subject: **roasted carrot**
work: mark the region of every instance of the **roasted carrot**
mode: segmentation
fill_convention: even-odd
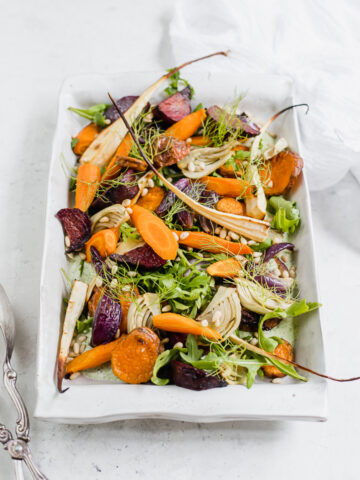
[[[292,362],[294,361],[294,351],[292,345],[286,340],[282,339],[284,343],[281,343],[275,348],[273,353],[279,357]],[[285,374],[281,372],[278,368],[272,365],[267,365],[262,367],[265,375],[270,378],[280,378],[285,376]]]
[[[75,208],[78,208],[83,211],[87,211],[95,196],[99,183],[101,175],[99,167],[95,165],[86,163],[79,166],[77,178],[76,182],[75,203]]]
[[[115,252],[117,245],[119,237],[119,227],[113,227],[115,228],[104,229],[96,233],[86,242],[85,247],[87,259],[88,262],[91,262],[90,246],[96,247],[102,257],[105,257]]]
[[[194,146],[209,146],[211,142],[211,140],[209,137],[205,136],[193,136],[195,137],[191,137],[191,145]]]
[[[128,156],[131,150],[133,143],[132,137],[128,132],[118,147],[115,153],[107,166],[105,171],[101,179],[102,182],[116,178],[119,174],[122,166],[117,163],[117,156]]]
[[[241,264],[234,258],[228,258],[228,259],[216,262],[211,265],[207,268],[207,273],[212,276],[215,276],[225,278],[232,278],[238,276],[241,269]]]
[[[206,117],[206,113],[205,109],[201,109],[188,115],[179,121],[174,124],[165,131],[165,135],[174,137],[181,140],[185,140],[189,138],[199,129]]]
[[[132,209],[131,219],[137,230],[146,243],[151,246],[154,251],[162,258],[165,260],[172,260],[176,258],[178,248],[178,244],[173,233],[171,231],[161,219],[145,208],[135,204]]]
[[[111,360],[111,354],[114,349],[117,345],[121,339],[119,338],[109,343],[97,346],[83,353],[77,357],[67,364],[66,369],[66,374],[70,374],[75,372],[97,367]]]
[[[222,165],[218,170],[220,174],[221,175],[225,177],[236,177],[236,173],[238,175],[242,173],[242,160],[240,159],[235,159],[235,162],[238,168],[238,172],[235,172],[234,168],[231,164],[230,166]],[[249,150],[249,148],[243,145],[237,145],[233,150],[234,152],[239,151],[245,151]]]
[[[91,317],[94,317],[96,310],[98,304],[104,292],[104,288],[99,288],[95,286],[92,294],[88,302],[87,301],[88,308],[88,312]]]
[[[149,189],[147,194],[139,199],[137,203],[137,205],[139,205],[149,210],[154,211],[158,208],[165,196],[165,191],[160,187],[155,186],[155,187]]]
[[[147,382],[151,377],[155,363],[160,351],[160,339],[153,331],[146,327],[141,327],[131,331],[128,335],[124,336],[113,351],[111,357],[111,362],[113,373],[124,382],[132,384],[138,384]]]
[[[295,156],[293,152],[287,151],[282,151],[270,160],[270,172],[271,170],[270,179],[273,185],[269,186],[265,185],[264,190],[267,195],[279,195],[285,192],[290,182],[293,172],[295,168]],[[264,174],[262,172],[262,177]]]
[[[242,254],[249,254],[254,251],[248,246],[244,244],[236,242],[231,242],[227,240],[201,232],[183,232],[179,231],[175,232],[179,238],[179,243],[183,244],[190,247],[195,248],[213,253],[217,253],[221,252],[235,255]]]
[[[245,206],[234,198],[230,197],[224,197],[218,201],[216,205],[216,209],[223,212],[228,213],[239,215],[245,215]]]
[[[98,126],[91,122],[90,124],[86,126],[80,131],[76,137],[73,137],[73,145],[74,143],[73,152],[77,155],[82,155],[94,140],[96,136],[100,131]]]
[[[178,314],[172,313],[162,313],[164,314],[155,315],[152,319],[154,327],[163,330],[173,332],[184,333],[196,335],[200,335],[211,339],[218,340],[222,338],[220,334],[215,330],[211,328],[207,327],[203,327],[200,322],[196,322],[196,321],[192,319]]]
[[[254,192],[254,186],[249,184],[247,181],[239,179],[233,178],[224,178],[218,177],[206,176],[198,180],[206,184],[208,190],[211,190],[222,196],[235,197],[241,197],[243,198],[252,196]]]

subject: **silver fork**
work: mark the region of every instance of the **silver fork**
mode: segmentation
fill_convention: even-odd
[[[4,384],[7,391],[17,410],[18,416],[15,431],[16,439],[5,425],[0,424],[0,442],[9,453],[14,462],[16,479],[23,480],[22,461],[24,461],[35,480],[47,480],[47,478],[39,469],[33,460],[31,452],[28,445],[30,438],[30,426],[28,413],[25,405],[16,387],[17,374],[11,365],[11,359],[14,347],[15,333],[15,322],[12,308],[5,291],[0,283],[0,326],[5,340],[6,352],[3,367],[3,374]]]

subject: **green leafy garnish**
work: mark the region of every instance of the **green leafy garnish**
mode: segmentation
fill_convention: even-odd
[[[187,353],[181,352],[180,354],[181,358],[186,362],[192,364],[200,359],[203,353],[203,350],[198,347],[195,336],[191,334],[190,333],[187,337],[186,344]]]
[[[169,77],[169,86],[164,90],[167,95],[170,96],[178,92],[180,85],[191,88],[190,89],[190,99],[192,99],[195,93],[193,88],[189,83],[188,81],[180,77],[180,72],[178,71]],[[167,70],[170,72],[172,69]]]
[[[152,383],[153,383],[159,386],[163,386],[169,383],[169,379],[165,379],[158,377],[158,373],[161,368],[168,364],[179,355],[179,349],[173,349],[171,350],[166,350],[160,354],[157,358],[154,366],[153,373],[151,379]]]
[[[300,213],[296,206],[296,202],[292,202],[287,200],[280,196],[272,196],[268,202],[268,207],[270,212],[275,214],[271,226],[276,229],[288,233],[293,233],[300,224]]]
[[[72,107],[69,107],[69,110],[89,120],[94,123],[101,128],[105,128],[109,123],[105,117],[104,113],[109,106],[108,104],[98,104],[93,106],[88,109],[80,109]]]
[[[199,103],[193,110],[193,112],[199,111],[200,110],[204,108],[203,104],[201,103]]]
[[[72,137],[71,144],[71,148],[74,149],[74,148],[77,144],[79,141],[79,139],[75,137],[73,139]]]
[[[271,238],[267,237],[263,242],[255,244],[251,246],[252,249],[257,252],[261,252],[266,250],[272,245],[272,241]]]
[[[91,328],[93,320],[93,317],[87,317],[89,318],[81,319],[83,318],[78,319],[76,325],[76,329],[77,333],[81,333],[86,332]]]
[[[126,222],[125,222],[121,224],[119,231],[120,231],[120,235],[124,243],[127,239],[136,240],[140,239],[140,235],[136,229],[137,228],[133,227]]]

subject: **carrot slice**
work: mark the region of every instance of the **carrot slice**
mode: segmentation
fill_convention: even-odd
[[[209,146],[211,142],[211,140],[209,137],[205,136],[193,136],[195,137],[191,137],[191,145],[194,146]]]
[[[103,182],[116,178],[119,174],[122,167],[117,164],[117,157],[128,156],[131,150],[133,143],[132,137],[128,132],[117,149],[115,153],[109,163],[100,181]]]
[[[296,158],[292,151],[282,151],[270,160],[271,170],[270,181],[272,181],[272,187],[265,185],[265,193],[268,195],[279,195],[285,192],[290,182],[293,172],[295,168],[295,162]],[[265,169],[265,174],[269,175],[268,174]],[[262,177],[264,174],[262,172]]]
[[[186,333],[196,335],[200,335],[211,339],[218,340],[222,338],[220,334],[215,330],[211,328],[207,327],[203,327],[200,323],[192,319],[178,314],[172,313],[162,313],[164,314],[154,315],[152,319],[154,327],[158,328],[162,330],[173,332]]]
[[[87,256],[86,260],[91,263],[91,257],[90,250],[91,246],[96,247],[102,257],[105,257],[114,253],[116,249],[119,237],[119,230],[120,229],[117,227],[106,229],[100,231],[96,233],[87,241],[85,245],[86,255]]]
[[[86,212],[93,200],[97,191],[101,175],[99,167],[93,164],[86,163],[79,166],[77,178],[76,182],[75,203],[75,208],[78,208],[83,211]]]
[[[70,374],[76,372],[99,366],[111,360],[111,354],[114,349],[117,345],[121,339],[119,338],[109,343],[97,346],[83,353],[77,357],[67,364],[66,369],[66,374]]]
[[[218,194],[222,196],[237,197],[241,197],[243,198],[252,196],[254,192],[254,186],[250,184],[244,180],[233,178],[225,178],[219,177],[205,176],[198,181],[205,183],[208,190],[213,190]]]
[[[147,194],[139,199],[137,203],[137,205],[141,206],[148,209],[152,211],[156,211],[159,206],[164,198],[165,196],[165,190],[160,187],[155,186],[155,187],[149,189]]]
[[[127,383],[134,384],[144,383],[151,379],[154,366],[160,350],[160,339],[153,331],[146,327],[141,327],[131,331],[131,333],[124,337],[112,352],[111,361],[112,369],[114,374],[123,381]]]
[[[228,259],[221,261],[216,262],[211,265],[207,268],[207,273],[212,276],[215,276],[225,278],[232,278],[238,276],[241,269],[241,264],[234,258],[228,258]]]
[[[245,208],[244,204],[231,197],[224,197],[218,201],[216,205],[216,209],[223,212],[228,213],[239,215],[245,215]]]
[[[247,245],[241,243],[235,242],[231,242],[227,240],[201,232],[184,232],[179,231],[175,232],[179,238],[179,243],[183,244],[190,247],[199,249],[207,251],[213,253],[217,253],[221,252],[235,255],[240,254],[249,254],[254,251]],[[186,233],[189,235],[184,235]]]
[[[100,130],[98,126],[93,123],[86,126],[79,132],[77,136],[72,138],[75,144],[73,148],[73,152],[77,155],[82,155],[90,145],[93,141]]]
[[[144,240],[159,256],[165,260],[172,260],[176,258],[178,248],[178,244],[172,232],[160,218],[156,216],[150,211],[138,205],[133,205],[132,210],[131,219],[139,233]]]
[[[199,129],[206,117],[206,113],[205,109],[201,109],[188,115],[179,121],[174,124],[166,130],[164,134],[167,136],[171,136],[181,140],[185,140],[192,136],[195,132]]]

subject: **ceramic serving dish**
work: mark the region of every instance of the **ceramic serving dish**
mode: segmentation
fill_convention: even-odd
[[[67,293],[67,288],[60,270],[67,267],[62,229],[55,215],[58,210],[69,204],[69,179],[63,164],[74,165],[75,158],[70,147],[70,140],[87,121],[68,111],[69,105],[84,108],[96,103],[108,103],[107,92],[111,92],[114,97],[139,94],[158,78],[160,73],[123,73],[111,75],[91,75],[71,77],[64,82],[60,95],[58,118],[50,165],[44,248],[41,280],[40,315],[38,339],[37,378],[37,400],[35,416],[45,420],[64,423],[97,423],[134,418],[161,418],[199,422],[214,422],[246,419],[263,420],[326,420],[326,380],[310,375],[307,383],[287,379],[282,385],[259,381],[249,390],[242,386],[230,386],[226,388],[195,392],[174,386],[134,385],[96,381],[81,377],[72,382],[64,381],[64,387],[71,386],[63,395],[57,391],[55,379],[56,360],[61,322],[64,318],[63,299]],[[185,76],[195,88],[196,94],[195,102],[201,102],[205,105],[228,103],[238,94],[244,95],[243,108],[260,122],[267,120],[276,112],[293,103],[291,80],[285,77],[247,74],[191,73],[188,69]],[[310,301],[318,301],[310,203],[305,174],[300,185],[292,195],[301,212],[302,224],[295,237],[297,249],[298,282],[302,297]],[[300,317],[295,361],[321,372],[325,371],[323,345],[319,310]],[[303,115],[302,111],[291,110],[274,122],[271,130],[287,139],[292,149],[302,154],[297,123],[297,115]]]

